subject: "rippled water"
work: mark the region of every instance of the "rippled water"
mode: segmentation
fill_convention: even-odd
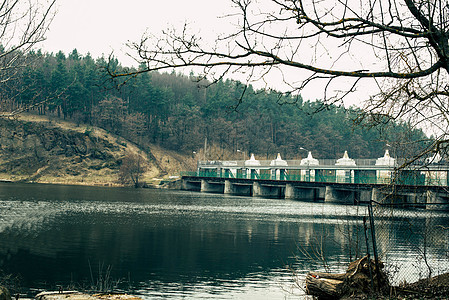
[[[347,237],[360,233],[362,216],[367,208],[316,203],[163,190],[12,184],[0,184],[0,268],[4,273],[20,275],[23,291],[31,294],[44,289],[55,289],[59,286],[81,288],[96,285],[99,278],[109,275],[113,282],[120,280],[119,289],[150,299],[164,298],[177,299],[292,299],[305,298],[303,287],[305,274],[311,270],[324,270],[322,260],[318,258],[321,250],[333,271],[345,271],[350,254],[355,252]],[[393,244],[379,246],[389,247],[389,256],[407,260],[403,254],[412,249],[410,245],[401,243],[401,229],[397,229]],[[411,270],[403,269],[403,273]]]

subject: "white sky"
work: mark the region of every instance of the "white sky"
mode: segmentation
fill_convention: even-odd
[[[58,11],[52,23],[45,42],[39,45],[44,51],[55,52],[61,50],[68,54],[75,48],[82,54],[90,53],[95,58],[105,55],[109,55],[112,51],[124,65],[128,63],[122,53],[126,51],[124,44],[128,41],[137,41],[147,29],[155,34],[171,26],[181,26],[186,21],[195,28],[208,31],[219,29],[226,21],[218,17],[223,15],[229,6],[230,1],[224,0],[125,0],[57,0]]]
[[[219,33],[233,31],[229,19],[222,17],[233,11],[231,0],[125,0],[57,0],[57,13],[46,36],[47,40],[37,46],[48,52],[56,52],[60,50],[68,54],[75,48],[83,55],[90,53],[95,59],[105,54],[106,58],[112,51],[123,65],[128,66],[134,62],[124,54],[127,50],[125,44],[129,41],[138,41],[146,30],[153,34],[157,34],[171,26],[181,27],[185,22],[189,22],[189,27],[203,36],[209,37],[212,42]],[[324,82],[311,85],[301,92],[304,99],[311,100],[323,98]],[[282,76],[273,73],[267,80],[270,87],[280,90],[286,90],[282,86]],[[291,69],[290,74],[293,79],[303,71]],[[351,104],[358,102],[359,97],[352,94]],[[259,87],[256,83],[255,88],[265,87],[262,82]],[[238,80],[244,81],[245,77],[241,76]],[[49,0],[37,0],[44,2]]]

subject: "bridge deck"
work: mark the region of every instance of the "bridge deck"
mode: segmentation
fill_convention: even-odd
[[[229,178],[213,176],[201,176],[197,175],[193,176],[182,175],[182,189],[187,190],[194,190],[203,192],[231,194],[246,196],[254,196],[275,198],[296,199],[343,203],[347,204],[366,203],[370,201],[389,204],[411,204],[433,209],[438,206],[438,209],[449,210],[449,194],[446,186],[408,185],[394,185],[383,183],[371,183],[300,181],[283,179]]]

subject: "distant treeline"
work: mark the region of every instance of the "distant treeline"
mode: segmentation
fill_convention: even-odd
[[[94,59],[89,55],[81,55],[74,49],[68,56],[63,53],[50,54],[37,51],[26,55],[27,66],[1,87],[3,112],[46,101],[28,110],[37,114],[49,114],[76,122],[98,126],[138,144],[144,148],[150,144],[157,144],[163,147],[189,153],[203,148],[207,137],[207,143],[223,150],[215,159],[224,159],[227,153],[236,153],[237,149],[246,153],[255,153],[260,159],[271,158],[279,151],[285,159],[295,159],[308,154],[300,148],[313,150],[314,157],[327,158],[339,158],[347,149],[350,156],[356,158],[376,158],[382,156],[387,144],[398,141],[423,139],[424,135],[420,130],[408,130],[406,123],[389,123],[371,128],[366,122],[362,126],[353,124],[353,120],[361,111],[357,108],[346,109],[338,106],[323,107],[321,101],[305,101],[299,96],[281,95],[275,91],[258,90],[234,80],[221,80],[211,85],[205,81],[198,82],[193,75],[145,73],[129,80],[118,89],[105,71],[106,64],[119,71],[125,70],[117,60],[107,61],[103,58]]]

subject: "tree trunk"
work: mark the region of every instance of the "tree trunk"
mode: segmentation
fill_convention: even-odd
[[[310,272],[306,277],[306,294],[317,296],[323,299],[333,299],[338,298],[343,294],[345,289],[344,286],[344,281],[335,279],[321,277],[313,274],[317,274],[318,273]],[[322,273],[322,274],[333,275],[331,274]],[[337,274],[340,275],[345,275],[343,274]]]
[[[369,294],[377,292],[381,292],[388,290],[389,284],[385,273],[379,270],[380,278],[378,278],[375,271],[377,271],[373,261],[368,262],[368,257],[366,256],[350,263],[345,274],[337,274],[318,272],[310,272],[306,277],[306,290],[307,294],[316,296],[322,299],[338,299],[346,295],[359,294]],[[383,268],[383,264],[380,262],[379,269]]]

